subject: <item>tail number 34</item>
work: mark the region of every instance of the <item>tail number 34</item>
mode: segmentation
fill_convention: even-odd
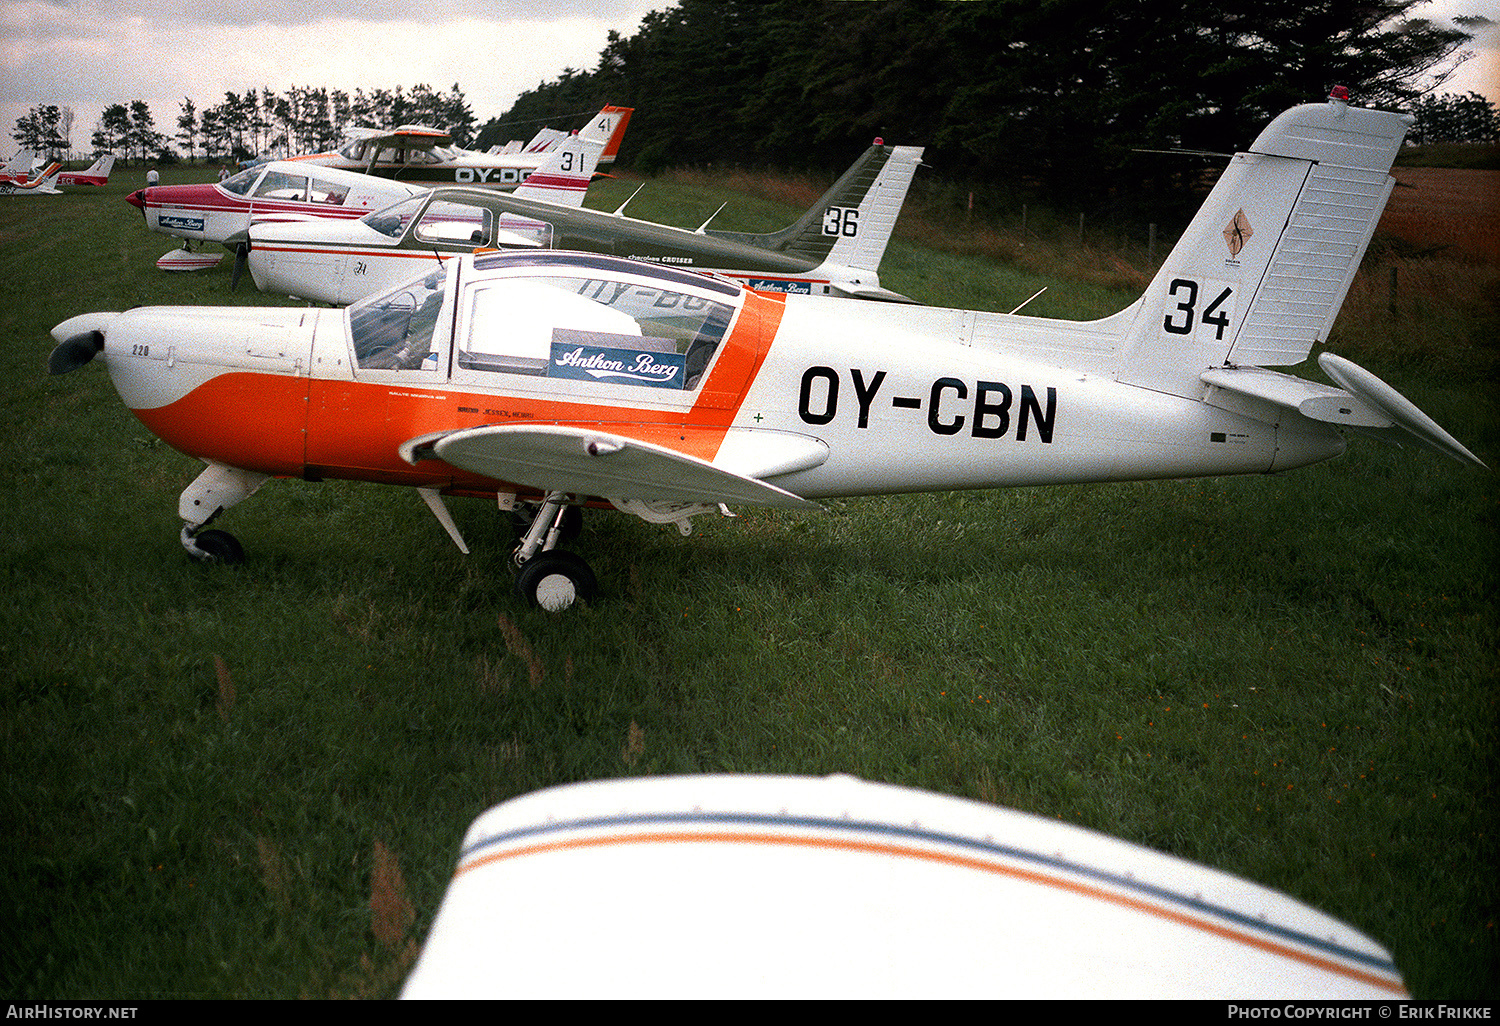
[[[1169,288],[1169,302],[1175,301],[1175,305],[1169,305],[1163,324],[1164,332],[1177,335],[1194,335],[1199,342],[1223,342],[1228,331],[1234,312],[1233,286],[1220,281],[1206,281],[1202,283],[1189,279],[1179,278],[1173,280]],[[1214,297],[1199,311],[1200,299]]]

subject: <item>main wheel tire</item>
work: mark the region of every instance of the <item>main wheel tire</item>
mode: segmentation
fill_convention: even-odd
[[[593,598],[597,590],[596,576],[583,559],[572,553],[559,550],[549,550],[538,554],[521,567],[516,579],[516,591],[526,601],[550,612],[565,610],[581,600],[587,602]]]
[[[197,560],[201,562],[230,565],[244,562],[245,554],[241,545],[233,535],[219,530],[204,530],[193,536],[192,541],[198,551],[190,553]]]

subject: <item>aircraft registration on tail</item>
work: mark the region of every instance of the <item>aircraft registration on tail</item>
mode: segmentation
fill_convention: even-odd
[[[480,248],[535,250],[556,249],[609,253],[690,270],[710,270],[735,278],[755,290],[912,301],[880,286],[877,272],[923,150],[918,147],[888,146],[878,139],[796,223],[778,232],[760,235],[708,229],[686,230],[581,207],[581,193],[551,200],[536,189],[540,179],[553,180],[558,172],[534,174],[513,193],[458,187],[441,188],[354,221],[256,224],[249,230],[248,268],[261,291],[342,305],[398,284],[428,266]]]
[[[464,552],[443,495],[483,496],[532,515],[514,556],[520,595],[547,608],[564,608],[595,592],[595,576],[583,558],[561,549],[583,505],[606,505],[690,532],[690,518],[738,503],[807,509],[832,496],[1275,472],[1327,460],[1345,451],[1342,429],[1418,443],[1477,467],[1477,457],[1376,376],[1331,353],[1319,357],[1332,385],[1266,369],[1300,363],[1328,335],[1393,184],[1388,172],[1411,118],[1333,101],[1288,109],[1234,158],[1142,297],[1119,314],[1089,322],[752,291],[725,278],[596,254],[547,251],[467,255],[344,309],[149,308],[79,315],[55,326],[50,371],[67,373],[101,356],[123,401],[154,434],[207,466],[179,498],[183,545],[198,559],[240,559],[239,542],[209,525],[272,478],[344,478],[414,486]]]

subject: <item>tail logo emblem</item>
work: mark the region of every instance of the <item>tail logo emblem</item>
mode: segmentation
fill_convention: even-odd
[[[1251,224],[1241,208],[1223,231],[1223,235],[1232,259],[1237,256],[1254,233]]]

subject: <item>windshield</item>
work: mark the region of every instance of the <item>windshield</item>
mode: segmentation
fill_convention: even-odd
[[[358,366],[367,369],[402,370],[436,370],[439,361],[432,342],[443,305],[447,270],[441,265],[422,279],[405,283],[395,289],[359,301],[349,307],[351,337]]]
[[[361,221],[374,230],[393,239],[399,239],[428,196],[420,195],[399,202],[391,206],[364,216]]]
[[[237,195],[246,195],[265,168],[256,167],[241,171],[218,183],[220,188]]]

